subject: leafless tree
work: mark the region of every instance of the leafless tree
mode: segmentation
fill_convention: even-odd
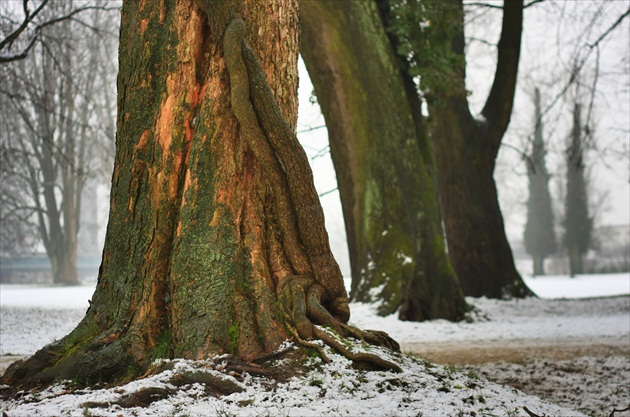
[[[3,128],[0,132],[0,142],[2,161],[2,206],[0,219],[3,233],[12,229],[7,225],[23,224],[26,231],[35,228],[51,262],[54,282],[77,283],[76,261],[78,236],[83,191],[87,181],[100,175],[111,159],[114,125],[113,119],[115,87],[113,81],[116,71],[112,50],[118,39],[107,35],[115,26],[117,14],[97,8],[82,15],[87,21],[64,19],[55,24],[38,30],[39,41],[26,57],[0,66],[0,75],[3,81],[0,86],[1,111]],[[48,21],[71,14],[78,5],[72,2],[51,2],[46,10],[37,14]],[[9,244],[10,235],[6,235],[5,244]]]
[[[78,17],[84,12],[90,10],[115,10],[119,8],[115,1],[101,0],[93,2],[73,2],[74,6],[61,11],[48,0],[37,2],[22,0],[20,5],[16,2],[6,2],[0,5],[0,15],[2,19],[0,25],[0,63],[10,62],[25,59],[36,43],[40,40],[45,28],[64,21],[71,20],[82,22]],[[51,9],[62,13],[47,13]]]
[[[555,201],[563,201],[561,193],[564,166],[565,140],[571,130],[573,106],[576,90],[580,90],[580,100],[583,104],[584,125],[592,125],[597,118],[598,136],[590,135],[588,145],[591,152],[591,170],[614,181],[619,187],[628,181],[630,124],[627,120],[630,85],[630,38],[628,34],[630,10],[627,2],[594,1],[569,2],[553,0],[544,0],[526,8],[524,19],[523,58],[519,70],[518,89],[510,125],[502,144],[495,175],[499,186],[503,213],[512,236],[520,236],[519,227],[524,225],[527,181],[527,159],[522,157],[531,152],[535,134],[529,115],[534,112],[533,99],[535,87],[540,87],[544,98],[541,115],[548,140],[548,160],[554,186]],[[491,53],[496,46],[498,27],[493,30],[492,20],[500,11],[490,5],[468,2],[467,22],[471,27],[467,41],[467,50],[480,58],[472,61],[474,71],[469,72],[474,86],[471,101],[477,103],[485,91],[484,79],[488,78],[486,67],[492,67]],[[611,185],[601,183],[593,186],[593,195],[605,192],[596,188]]]

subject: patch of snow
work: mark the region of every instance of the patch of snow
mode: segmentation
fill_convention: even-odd
[[[396,313],[385,317],[377,316],[373,304],[351,303],[351,322],[360,328],[385,330],[401,344],[430,342],[456,342],[488,340],[499,342],[522,339],[538,339],[587,338],[592,339],[630,335],[630,300],[627,296],[602,299],[564,300],[549,300],[532,298],[508,300],[501,300],[467,297],[467,301],[489,320],[471,322],[452,322],[445,320],[436,320],[425,322],[410,322],[398,320]]]
[[[385,287],[386,285],[386,283],[382,283],[381,285],[374,287],[371,288],[368,293],[371,299],[377,299],[377,298],[381,293]]]
[[[575,298],[596,297],[613,296],[617,295],[630,294],[630,273],[617,273],[615,274],[579,275],[573,278],[565,276],[542,276],[536,277],[526,276],[524,279],[529,288],[541,298]]]
[[[398,253],[397,257],[401,262],[402,266],[410,264],[413,262],[413,259],[402,252],[401,252],[399,253]]]
[[[371,352],[399,362],[404,371],[401,375],[384,372],[362,372],[350,368],[347,359],[330,352],[333,362],[280,385],[257,377],[248,377],[243,381],[246,391],[217,399],[208,397],[201,385],[197,384],[179,390],[168,398],[153,403],[150,407],[125,409],[113,405],[108,408],[90,408],[87,415],[102,416],[173,416],[232,415],[419,415],[472,415],[525,415],[523,404],[538,415],[576,415],[575,411],[559,408],[510,388],[490,383],[482,378],[403,355],[395,356],[377,348],[371,348]],[[362,328],[385,330],[405,348],[414,344],[449,342],[467,344],[483,341],[499,346],[524,339],[557,341],[577,339],[587,341],[626,340],[630,346],[630,302],[627,274],[592,276],[527,278],[527,282],[541,297],[590,297],[604,293],[626,295],[607,298],[559,299],[534,298],[506,300],[466,298],[485,319],[470,323],[453,323],[443,320],[419,323],[399,321],[395,315],[377,317],[375,304],[351,303],[352,322]],[[15,285],[0,285],[0,354],[29,355],[48,343],[67,334],[83,317],[94,287],[50,287]],[[10,416],[29,416],[84,415],[83,404],[90,402],[113,402],[125,394],[144,387],[167,386],[169,374],[162,373],[117,388],[68,392],[57,386],[37,394],[29,394],[20,401],[3,402],[0,409]],[[515,367],[505,365],[506,372],[519,373]]]
[[[404,371],[401,375],[383,371],[368,372],[353,369],[347,359],[327,349],[332,362],[314,367],[311,371],[282,383],[277,383],[261,377],[245,376],[241,384],[245,391],[218,398],[205,394],[203,386],[196,384],[181,387],[175,394],[144,407],[122,408],[114,403],[126,394],[150,387],[169,387],[169,380],[175,371],[167,371],[115,388],[73,391],[57,386],[38,394],[36,398],[24,397],[19,400],[11,400],[0,405],[0,409],[12,417],[65,415],[76,416],[191,416],[224,415],[255,416],[267,415],[280,416],[312,416],[335,415],[370,416],[468,415],[526,416],[523,406],[540,415],[582,415],[574,411],[551,404],[533,396],[526,395],[516,389],[495,384],[470,372],[463,373],[453,369],[399,354],[393,354],[381,348],[372,348],[371,352],[401,364]],[[177,366],[192,367],[204,366],[190,361],[178,361]],[[89,402],[106,404],[100,408],[88,407]]]
[[[87,309],[89,305],[88,300],[90,300],[95,290],[95,284],[91,285],[65,286],[45,286],[34,284],[0,284],[0,308],[11,307],[25,307],[47,309],[78,309],[83,308]]]
[[[630,404],[630,391],[628,387],[628,377],[630,373],[630,362],[627,357],[613,356],[609,357],[581,357],[568,360],[552,361],[545,359],[536,359],[521,363],[510,363],[506,362],[488,363],[473,366],[469,365],[462,369],[469,369],[502,384],[506,384],[527,392],[550,400],[556,404],[583,412],[592,416],[605,416],[610,415],[612,409],[622,410]],[[617,417],[626,417],[630,415],[630,410],[623,413],[613,413]],[[598,393],[598,395],[588,395],[588,393]],[[565,387],[572,387],[568,391]]]

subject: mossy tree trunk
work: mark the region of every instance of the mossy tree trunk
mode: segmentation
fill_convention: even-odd
[[[449,93],[435,91],[429,102],[431,114],[435,121],[432,133],[438,171],[439,192],[447,237],[449,255],[466,295],[479,297],[484,296],[492,298],[517,297],[531,295],[515,267],[511,250],[506,235],[493,175],[497,156],[501,141],[509,123],[512,110],[520,51],[523,5],[523,0],[505,1],[503,9],[503,26],[498,48],[498,59],[493,85],[479,119],[471,115],[466,97],[465,69],[463,64]],[[459,29],[444,46],[464,59],[463,6],[461,0],[449,0],[460,20]]]
[[[200,359],[228,352],[249,361],[271,353],[292,334],[299,340],[323,335],[310,321],[342,328],[350,315],[340,270],[330,252],[321,208],[305,154],[293,134],[297,111],[297,82],[298,26],[297,6],[293,0],[229,1],[224,2],[180,0],[172,2],[128,1],[123,4],[119,57],[117,147],[112,184],[110,216],[97,287],[85,318],[68,336],[46,347],[25,362],[10,367],[1,381],[24,386],[67,378],[87,382],[127,378],[140,373],[157,357]]]
[[[411,80],[405,80],[374,2],[352,2],[302,1],[300,5],[303,40],[301,50],[328,127],[331,155],[335,166],[346,227],[352,274],[351,298],[360,301],[380,301],[379,314],[386,315],[398,310],[400,319],[417,321],[439,318],[462,320],[467,308],[459,283],[446,254],[433,169],[433,158],[421,117],[418,96]]]

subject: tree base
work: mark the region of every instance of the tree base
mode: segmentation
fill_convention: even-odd
[[[46,346],[27,359],[12,364],[0,379],[0,383],[10,386],[6,396],[21,390],[47,386],[57,381],[70,380],[77,386],[83,387],[99,383],[121,384],[151,372],[151,358],[146,357],[139,360],[130,353],[132,334],[97,334],[88,320],[84,320],[73,332],[59,341]],[[352,351],[346,339],[353,338],[359,340],[364,347],[368,344],[384,347],[395,352],[400,352],[399,344],[385,332],[359,329],[332,316],[322,304],[322,298],[325,294],[324,288],[308,275],[285,277],[277,289],[279,305],[285,317],[285,326],[295,342],[308,350],[317,352],[324,362],[331,362],[318,340],[365,370],[387,370],[402,372],[399,366],[372,353]],[[233,371],[242,371],[269,376],[274,375],[260,367],[252,367],[246,363],[233,360],[231,366]],[[336,306],[335,311],[348,309],[347,306]]]
[[[316,327],[314,332],[323,337],[321,341],[304,341],[300,339],[296,344],[286,344],[274,353],[251,362],[244,361],[231,355],[224,355],[205,360],[193,361],[182,359],[168,360],[158,360],[142,373],[136,368],[137,375],[127,375],[127,378],[93,384],[91,388],[105,388],[123,385],[133,380],[141,380],[169,372],[165,382],[175,387],[147,387],[119,397],[117,400],[105,403],[89,402],[82,404],[86,408],[107,408],[114,404],[123,408],[140,407],[147,407],[153,402],[161,400],[176,394],[178,388],[195,384],[202,384],[206,394],[218,397],[244,391],[249,376],[262,377],[272,383],[281,383],[311,371],[313,367],[329,363],[332,351],[340,354],[350,360],[353,368],[365,371],[375,371],[390,370],[402,373],[401,367],[394,363],[362,350],[360,343],[340,340],[330,332]],[[37,370],[35,366],[50,349],[46,347],[27,360],[13,363],[2,378],[2,384],[9,384],[0,387],[0,394],[4,400],[14,399],[25,395],[24,391],[39,392],[56,383],[64,385],[61,395],[91,387],[77,378],[59,379],[51,378],[46,380],[32,376],[46,374],[46,369]],[[31,371],[31,378],[26,377]]]

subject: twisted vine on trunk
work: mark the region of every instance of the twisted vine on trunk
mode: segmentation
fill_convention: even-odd
[[[369,343],[385,346],[398,352],[399,345],[384,332],[364,331],[346,324],[350,314],[346,294],[338,265],[332,256],[325,229],[324,214],[312,182],[303,180],[311,175],[307,158],[294,133],[284,118],[267,82],[265,75],[255,55],[245,39],[246,29],[245,21],[235,16],[229,23],[224,33],[223,46],[225,59],[230,79],[231,106],[240,126],[242,136],[270,179],[275,195],[274,203],[278,213],[289,212],[293,208],[297,224],[281,215],[278,220],[281,231],[283,246],[290,259],[306,252],[311,268],[311,273],[283,277],[278,284],[277,291],[279,301],[291,331],[298,342],[310,347],[315,347],[303,341],[317,338],[355,362],[366,362],[378,368],[400,371],[398,366],[371,354],[354,354],[348,351],[329,334],[314,325],[327,325],[344,337],[352,336]],[[295,247],[296,240],[300,247]]]

